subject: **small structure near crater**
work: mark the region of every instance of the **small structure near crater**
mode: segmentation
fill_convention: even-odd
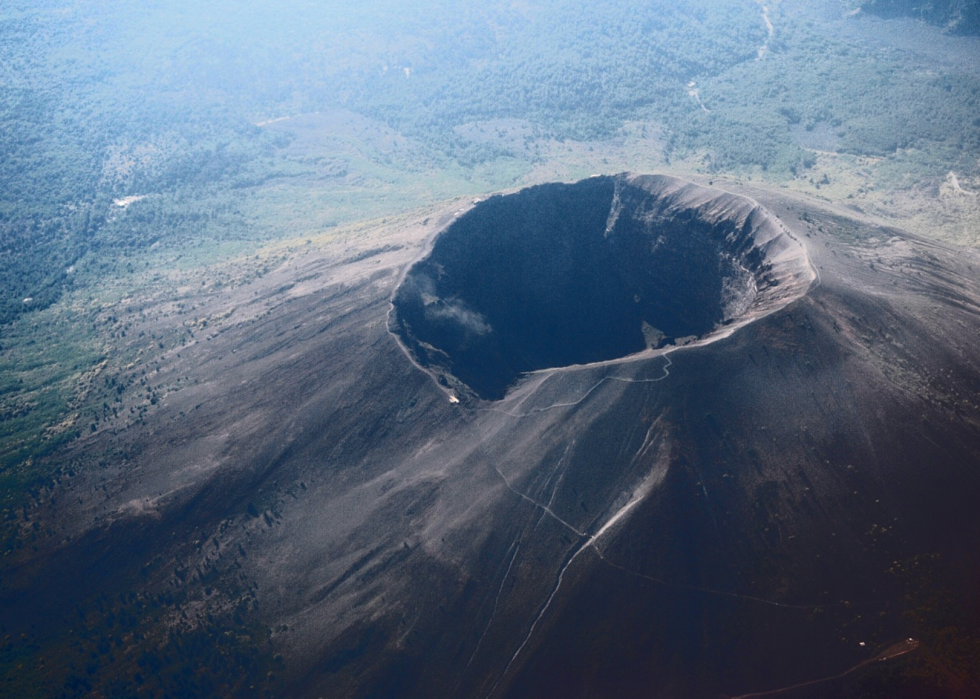
[[[598,176],[572,184],[548,184],[486,199],[440,232],[429,255],[411,268],[394,296],[394,330],[417,362],[459,393],[471,393],[485,399],[500,399],[520,375],[531,371],[613,360],[672,345],[705,339],[764,314],[803,294],[813,278],[804,247],[789,235],[773,216],[749,199],[666,176]]]

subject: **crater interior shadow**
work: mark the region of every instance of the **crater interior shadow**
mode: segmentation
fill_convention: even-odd
[[[547,184],[487,199],[453,222],[438,236],[429,255],[411,268],[394,296],[394,329],[421,365],[434,370],[441,382],[488,399],[500,399],[519,375],[531,371],[614,359],[706,334],[743,313],[754,302],[765,267],[765,256],[753,243],[751,217],[701,217],[697,208],[678,208],[627,175],[591,178],[574,184]]]

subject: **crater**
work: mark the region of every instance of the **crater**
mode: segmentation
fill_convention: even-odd
[[[486,199],[439,232],[428,255],[410,268],[393,296],[393,330],[416,361],[447,387],[485,399],[499,400],[522,375],[533,371],[615,360],[721,335],[804,294],[813,278],[804,247],[772,215],[750,199],[663,175],[621,175],[590,178],[573,184],[546,184]]]

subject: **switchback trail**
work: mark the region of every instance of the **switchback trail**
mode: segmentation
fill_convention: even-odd
[[[636,379],[614,376],[604,376],[574,401],[562,403],[557,403],[542,407],[532,408],[525,412],[513,412],[497,408],[477,408],[476,412],[492,412],[516,418],[523,418],[531,415],[556,409],[573,407],[581,403],[606,381],[616,381],[624,383],[656,383],[665,380],[670,375],[669,368],[672,364],[669,355],[663,354],[666,363],[663,367],[663,375],[657,378],[649,379]]]

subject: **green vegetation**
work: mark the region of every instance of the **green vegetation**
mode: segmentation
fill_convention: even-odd
[[[697,114],[682,134],[682,145],[692,149],[702,140],[717,144],[711,165],[722,172],[750,165],[796,173],[816,163],[814,154],[799,144],[815,143],[814,149],[889,159],[890,166],[920,177],[937,176],[951,170],[975,174],[980,146],[980,78],[964,75],[954,77],[925,70],[909,71],[899,56],[884,60],[870,52],[815,35],[804,25],[791,23],[781,31],[773,50],[778,58],[736,68],[705,83],[700,95],[713,112]]]
[[[974,34],[980,33],[980,5],[970,0],[932,0],[925,2],[914,0],[866,0],[862,6],[868,11],[886,17],[910,16],[941,26],[951,33]]]
[[[183,697],[204,699],[217,696],[276,697],[282,660],[270,652],[269,630],[245,622],[242,617],[247,602],[224,618],[211,617],[193,628],[182,622],[177,611],[187,598],[179,592],[152,595],[141,593],[99,594],[92,603],[75,608],[68,637],[56,641],[28,636],[0,638],[0,693],[9,697],[88,697],[95,691],[105,697]]]

